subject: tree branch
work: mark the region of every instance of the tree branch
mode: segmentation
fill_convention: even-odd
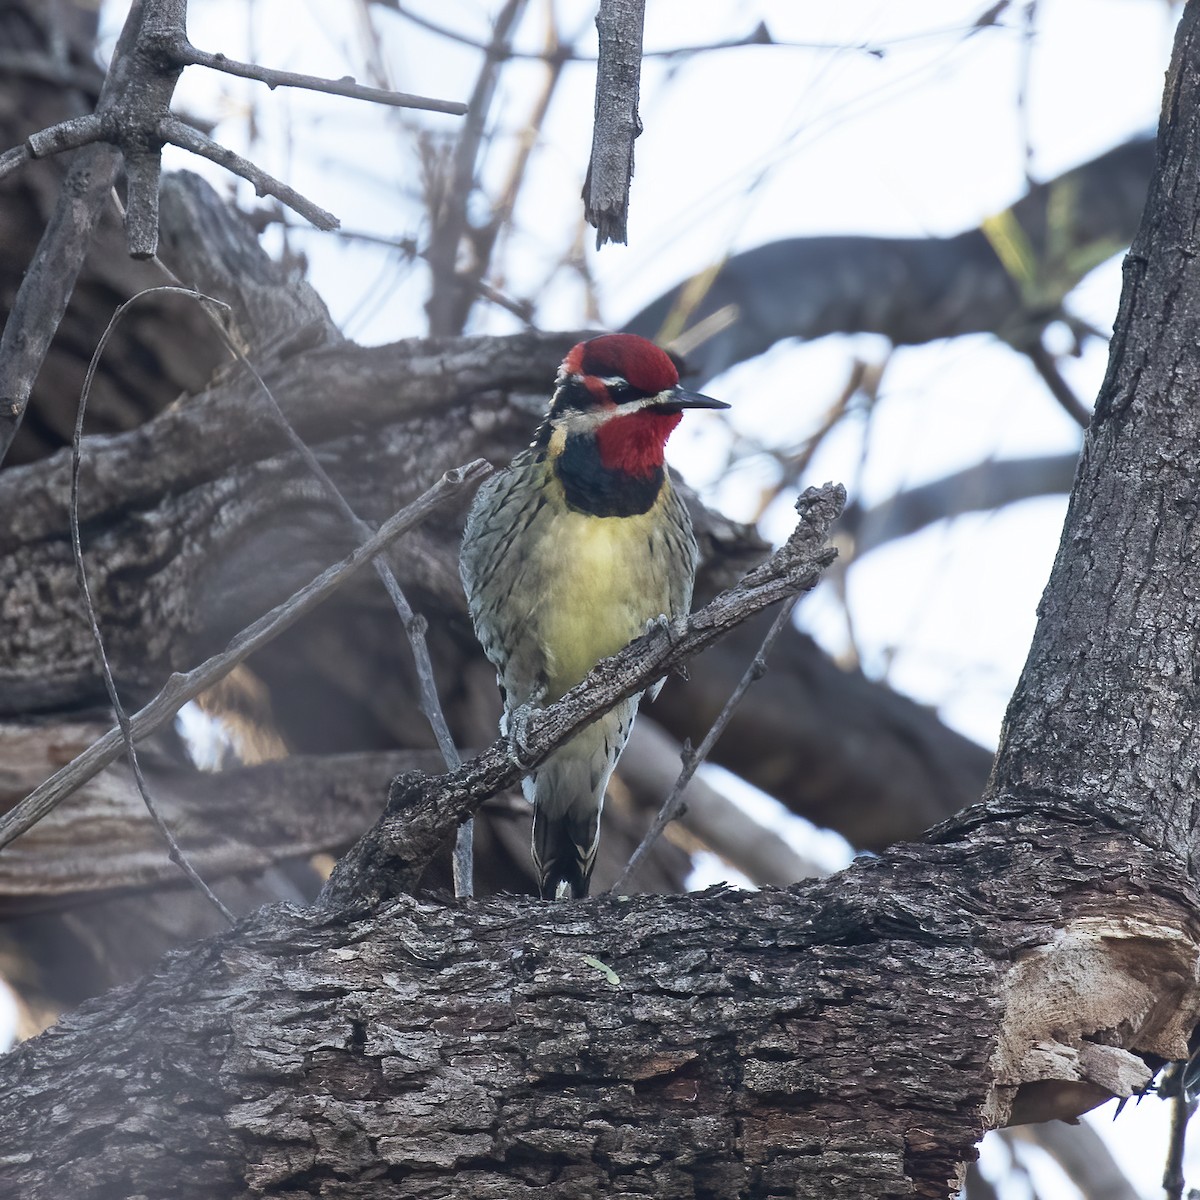
[[[1051,495],[1068,495],[1079,460],[1077,452],[1015,459],[986,460],[932,482],[907,489],[867,509],[856,503],[849,504],[838,529],[852,540],[847,560],[859,559],[888,542],[914,534],[934,523],[970,513],[993,511],[1024,500]]]
[[[231,75],[262,82],[272,89],[279,87],[292,87],[363,100],[388,106],[437,112],[462,117],[468,112],[468,106],[461,102],[443,100],[361,85],[348,76],[337,80],[326,79],[299,73],[272,69],[231,59],[223,54],[203,51],[188,43],[176,49],[175,53],[187,65],[199,65]]]
[[[1060,310],[1063,300],[1085,274],[1128,244],[1138,224],[1156,154],[1153,139],[1141,138],[1126,143],[1031,189],[997,217],[977,228],[944,238],[887,238],[840,236],[784,239],[737,253],[673,287],[629,320],[623,328],[651,339],[688,339],[687,376],[699,385],[734,364],[756,356],[781,339],[795,337],[811,340],[833,333],[878,332],[897,345],[911,345],[985,331],[1021,343],[1031,322],[1036,326]],[[997,225],[1021,243],[1031,278],[1019,281],[997,254]],[[688,337],[711,321],[706,338]]]
[[[607,241],[626,243],[630,187],[634,168],[634,142],[643,130],[638,112],[645,0],[601,0],[596,19],[600,50],[597,68],[593,139],[583,194],[586,220],[596,228],[597,250]]]
[[[129,720],[129,734],[137,741],[167,724],[184,704],[215,683],[246,658],[313,609],[399,536],[413,528],[462,484],[475,481],[488,473],[488,465],[480,460],[446,473],[440,482],[384,524],[354,552],[242,632],[221,652],[185,674],[174,674],[161,691]],[[52,810],[73,791],[118,757],[124,744],[121,728],[115,728],[49,779],[0,819],[0,849]]]
[[[532,712],[517,755],[504,737],[456,772],[438,778],[402,776],[393,784],[387,811],[377,826],[340,861],[320,898],[325,907],[358,906],[412,888],[433,853],[459,823],[470,817],[483,800],[514,784],[573,733],[624,698],[641,691],[719,639],[732,628],[764,609],[812,588],[836,552],[824,543],[827,530],[842,508],[846,496],[842,488],[828,484],[824,489],[809,489],[796,501],[801,520],[786,544],[727,591],[695,613],[648,632],[612,658],[602,660],[583,681],[552,706]]]
[[[7,1056],[0,1078],[1,1185],[13,1195],[51,1197],[103,1186],[113,1195],[166,1194],[189,1200],[250,1189],[302,1197],[327,1192],[330,1180],[365,1200],[451,1190],[459,1200],[592,1194],[797,1196],[800,1200],[952,1195],[983,1128],[1036,1115],[1070,1117],[1113,1090],[1127,1095],[1150,1076],[1137,1054],[1179,1057],[1199,1006],[1194,895],[1160,854],[1075,814],[1026,811],[931,845],[901,847],[816,884],[780,891],[543,902],[502,897],[451,906],[401,897],[365,915],[275,905],[173,958],[147,979],[88,1004]],[[1141,893],[1113,899],[1131,876]]]
[[[797,596],[785,602],[746,671],[699,746],[695,750],[685,745],[682,754],[682,769],[647,832],[610,890],[616,892],[622,890],[631,875],[669,823],[679,817],[685,791],[699,765],[705,761],[717,740],[722,736],[736,707],[749,687],[765,673],[767,656],[782,631],[789,623]]]
[[[22,281],[0,338],[0,460],[1,464],[22,422],[35,380],[70,299],[96,225],[109,198],[118,167],[117,153],[107,145],[91,147],[74,163],[60,191],[54,214]]]

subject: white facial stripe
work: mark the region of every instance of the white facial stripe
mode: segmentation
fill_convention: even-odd
[[[588,432],[596,429],[621,410],[607,409],[599,410],[593,409],[588,411],[568,410],[561,414],[552,418],[551,423],[554,428],[561,428],[571,432]]]
[[[675,400],[674,389],[666,389],[653,396],[641,397],[621,403],[612,408],[592,409],[584,411],[568,409],[550,419],[554,428],[563,428],[573,433],[593,431],[615,416],[629,415],[650,407],[670,404]],[[620,377],[611,377],[600,380],[607,388],[626,386],[626,381]],[[559,386],[566,382],[566,378],[560,378]]]

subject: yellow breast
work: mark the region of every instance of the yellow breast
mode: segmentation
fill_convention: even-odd
[[[548,677],[549,701],[557,698],[581,680],[600,658],[611,656],[644,631],[648,621],[670,610],[669,555],[664,534],[663,497],[646,513],[630,517],[594,517],[553,503],[544,533],[533,549],[535,560],[529,564],[539,581],[537,605],[531,617],[544,651]]]

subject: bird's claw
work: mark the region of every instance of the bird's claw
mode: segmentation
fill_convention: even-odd
[[[655,631],[661,629],[670,635],[671,618],[666,613],[661,613],[648,619],[644,627],[643,636],[649,635]]]
[[[532,694],[527,702],[509,711],[506,715],[505,727],[504,731],[508,740],[508,751],[512,762],[525,773],[534,766],[532,753],[528,750],[527,741],[528,724],[533,711],[541,707],[546,695],[546,689],[543,685]]]

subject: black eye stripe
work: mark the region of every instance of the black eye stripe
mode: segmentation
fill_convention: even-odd
[[[570,411],[585,412],[596,410],[599,399],[578,376],[569,376],[559,384],[552,401],[551,416],[560,416]],[[654,394],[636,387],[621,379],[618,384],[610,375],[611,382],[607,387],[608,396],[615,403],[619,404],[645,398]]]

